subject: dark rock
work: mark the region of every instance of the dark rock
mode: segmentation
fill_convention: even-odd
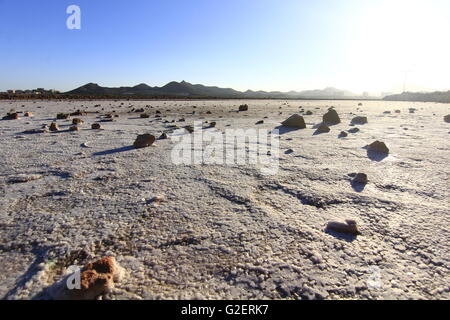
[[[445,116],[444,117],[444,121],[448,123],[450,123],[450,114]]]
[[[366,174],[364,173],[357,173],[353,180],[354,183],[363,184],[367,184],[368,182],[368,178]]]
[[[351,121],[352,124],[367,124],[368,122],[368,121],[367,117],[361,116],[356,116],[358,117],[354,117]]]
[[[84,123],[84,121],[78,118],[74,118],[72,121],[72,124],[76,125],[80,125]]]
[[[151,146],[155,141],[156,140],[155,136],[154,136],[150,134],[144,134],[142,135],[138,135],[138,136],[133,145],[134,145],[135,148],[143,148]]]
[[[306,125],[303,117],[297,114],[294,114],[282,123],[283,126],[292,128],[305,129],[306,127]]]
[[[368,146],[368,150],[372,152],[382,153],[389,154],[389,150],[385,144],[384,142],[376,141],[374,142]]]
[[[52,122],[49,128],[50,131],[54,132],[59,131],[59,127],[57,123],[53,122],[53,124]]]
[[[255,123],[257,125],[264,124],[264,121],[262,120],[258,121]]]
[[[340,233],[350,234],[355,235],[359,235],[360,233],[358,229],[356,221],[352,220],[346,220],[345,223],[333,221],[329,222],[326,229]]]
[[[94,130],[98,130],[101,129],[101,125],[99,123],[96,123],[92,124],[91,128]]]
[[[339,134],[339,137],[347,137],[348,135],[348,133],[344,131],[340,131],[342,132]]]
[[[332,125],[339,124],[341,121],[337,112],[333,109],[329,109],[329,110],[323,117],[323,122]]]
[[[323,123],[317,128],[316,133],[326,133],[330,132],[330,128],[325,124]]]
[[[361,130],[358,128],[352,128],[348,130],[348,132],[353,134],[358,132]]]
[[[247,111],[248,111],[249,108],[247,104],[243,104],[245,105],[241,105],[239,106],[239,110],[240,112]]]
[[[56,118],[59,120],[65,120],[69,119],[70,115],[71,114],[59,113]]]

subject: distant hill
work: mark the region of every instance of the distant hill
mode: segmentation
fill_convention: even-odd
[[[199,84],[192,84],[185,81],[177,82],[173,81],[162,87],[151,87],[146,84],[142,84],[132,87],[115,87],[117,88],[102,87],[94,83],[89,83],[71,91],[64,93],[68,95],[87,96],[125,96],[132,97],[136,96],[143,97],[147,96],[155,97],[162,96],[160,97],[199,98],[205,97],[218,98],[277,98],[321,99],[334,99],[357,98],[359,97],[348,91],[331,88],[327,88],[323,90],[313,90],[298,92],[294,91],[286,92],[273,91],[275,92],[257,91],[253,91],[249,90],[244,92],[239,91],[229,88],[221,88],[213,86],[206,86]]]
[[[401,94],[391,95],[384,97],[383,100],[390,101],[404,101],[431,102],[450,103],[450,90],[445,92],[439,92],[423,93],[405,92]]]

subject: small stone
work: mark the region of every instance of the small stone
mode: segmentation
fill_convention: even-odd
[[[13,113],[9,113],[4,117],[1,119],[5,120],[16,120],[20,119],[19,113],[15,112],[11,112]]]
[[[49,128],[50,131],[54,132],[59,131],[59,127],[57,123],[53,122],[53,124],[52,122]]]
[[[347,137],[348,135],[348,133],[344,131],[340,131],[342,132],[339,134],[339,137]]]
[[[92,263],[88,264],[81,270],[80,279],[80,288],[69,289],[67,285],[69,279],[75,275],[73,274],[67,276],[49,288],[49,293],[52,298],[56,300],[93,300],[100,296],[109,292],[114,288],[114,283],[120,281],[123,276],[124,271],[123,268],[118,265],[114,257],[106,257]]]
[[[384,142],[376,141],[374,142],[368,146],[368,150],[373,152],[389,154],[389,150],[385,144]]]
[[[24,115],[24,117],[33,117],[33,113],[31,112],[25,112]]]
[[[348,131],[348,132],[353,134],[358,132],[361,130],[358,128],[353,128],[349,130]]]
[[[298,114],[291,115],[288,119],[283,122],[282,123],[283,126],[292,128],[305,129],[306,127],[306,125],[303,117]]]
[[[69,129],[69,131],[79,131],[80,130],[78,126],[71,126]]]
[[[162,133],[160,137],[157,139],[162,140],[168,139],[168,137],[167,133],[163,132],[165,133]]]
[[[353,180],[354,183],[362,184],[366,184],[368,183],[368,179],[367,174],[363,173],[357,173]]]
[[[80,125],[84,123],[84,121],[78,118],[74,118],[72,121],[72,124],[76,125]]]
[[[352,220],[345,220],[345,223],[341,222],[332,221],[327,224],[327,226],[326,230],[329,230],[334,231],[339,233],[343,233],[355,235],[359,235],[360,233],[358,229],[356,221]]]
[[[186,129],[189,133],[193,133],[195,129],[194,128],[193,126],[185,126],[184,129]]]
[[[239,112],[248,111],[249,108],[247,104],[243,104],[245,105],[240,105],[239,108]]]
[[[59,120],[65,120],[69,119],[70,115],[68,114],[63,113],[59,113],[56,118]]]
[[[361,116],[356,116],[358,117],[354,117],[351,121],[352,124],[367,124],[368,122],[368,121],[367,117]]]
[[[401,110],[395,110],[395,113],[399,114],[400,112],[401,114]]]
[[[140,118],[145,118],[143,119],[147,118],[150,118],[150,115],[145,113],[141,113],[143,114],[140,114]]]
[[[313,112],[312,111],[308,111],[304,114],[309,115],[313,115]]]
[[[97,130],[101,129],[101,125],[98,123],[94,123],[93,125],[92,123],[91,129],[96,130]]]
[[[143,148],[151,146],[155,141],[156,140],[155,136],[154,136],[150,134],[144,134],[142,135],[138,135],[138,136],[133,145],[134,145],[135,148]]]
[[[444,117],[444,121],[448,123],[450,123],[450,114],[445,116]]]
[[[323,123],[317,128],[316,132],[319,133],[326,133],[330,132],[330,128],[325,124]]]
[[[262,120],[258,121],[255,123],[257,125],[264,124],[264,121]]]
[[[323,116],[323,122],[329,124],[333,125],[338,124],[341,122],[340,118],[338,114],[335,109],[330,108],[328,112]]]

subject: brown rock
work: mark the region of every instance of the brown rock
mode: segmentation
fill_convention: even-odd
[[[323,116],[323,122],[332,125],[339,124],[341,121],[338,114],[335,109],[330,108],[328,112]]]
[[[367,174],[363,173],[357,173],[353,180],[354,183],[362,184],[366,184],[368,183],[368,179]]]
[[[24,117],[33,117],[33,113],[31,112],[25,112],[24,115]]]
[[[140,114],[140,118],[150,118],[150,115],[145,113],[141,113],[143,114]]]
[[[450,114],[445,116],[444,117],[444,121],[448,123],[450,123]]]
[[[120,281],[123,274],[123,270],[117,263],[114,257],[106,257],[92,263],[88,264],[81,270],[80,279],[80,284],[79,288],[68,289],[68,283],[71,277],[77,276],[74,274],[70,275],[55,284],[49,289],[49,293],[52,298],[56,300],[93,300],[102,295],[111,291],[114,287],[114,283]]]
[[[51,123],[49,130],[53,132],[59,131],[59,127],[57,123],[53,122],[54,123]]]
[[[368,121],[367,117],[361,116],[356,116],[358,117],[354,117],[351,121],[352,124],[367,124],[368,122]]]
[[[156,137],[150,134],[145,134],[141,135],[138,135],[138,136],[133,145],[134,145],[135,148],[143,148],[151,146],[155,141],[156,139]]]
[[[80,125],[84,123],[84,121],[78,118],[74,118],[72,121],[72,124],[76,125]]]
[[[65,120],[69,119],[70,115],[69,114],[59,113],[56,118],[59,120]]]
[[[330,132],[330,128],[325,124],[323,123],[317,128],[316,132],[319,133],[326,133]]]
[[[376,141],[374,142],[368,146],[368,150],[373,152],[389,154],[389,150],[385,144],[384,142]]]
[[[306,125],[303,117],[298,114],[291,115],[288,119],[283,122],[282,123],[283,126],[292,128],[305,129],[306,127]]]
[[[20,119],[19,113],[15,112],[11,112],[13,113],[8,113],[4,118],[3,116],[3,120],[16,120]]]
[[[94,130],[98,130],[101,129],[101,125],[99,123],[96,123],[92,124],[91,128]]]
[[[71,126],[69,129],[69,131],[79,131],[80,130],[78,126]]]
[[[340,222],[332,221],[327,224],[327,226],[326,230],[329,230],[334,231],[339,233],[343,233],[355,235],[359,235],[360,233],[358,229],[356,221],[352,220],[345,220],[345,223]]]
[[[239,106],[239,110],[240,112],[247,111],[248,111],[249,108],[247,104],[243,104],[245,105],[241,105]]]

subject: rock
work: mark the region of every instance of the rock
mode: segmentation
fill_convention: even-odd
[[[91,129],[96,130],[97,130],[101,129],[101,125],[98,123],[94,123],[93,125],[92,123]]]
[[[373,152],[389,154],[389,150],[385,144],[384,142],[376,141],[374,142],[368,146],[368,150]]]
[[[207,111],[206,114],[212,114],[212,112],[211,111]]]
[[[368,122],[368,121],[367,117],[361,116],[356,116],[358,117],[354,117],[351,121],[352,124],[367,124]]]
[[[401,114],[401,110],[395,110],[395,113],[399,114],[400,112]]]
[[[59,131],[59,127],[57,123],[53,122],[52,122],[49,128],[50,131],[54,132]]]
[[[74,118],[72,121],[72,124],[76,125],[80,125],[84,123],[84,121],[78,118]]]
[[[157,139],[162,140],[168,139],[168,135],[164,132],[164,134],[163,132],[159,138]]]
[[[31,112],[25,112],[24,115],[24,117],[33,117],[33,113]]]
[[[70,115],[68,114],[63,113],[59,113],[58,115],[57,113],[57,120],[65,120],[69,119]]]
[[[140,118],[150,118],[150,115],[145,113],[141,113],[143,114],[140,114]]]
[[[258,121],[255,123],[257,125],[264,124],[264,121],[262,120]]]
[[[306,127],[306,125],[303,117],[298,114],[291,115],[288,119],[283,122],[282,123],[283,126],[292,128],[305,129]]]
[[[313,112],[312,111],[308,111],[304,114],[309,115],[313,115]]]
[[[70,114],[70,116],[83,116],[87,114],[87,113],[80,110],[77,110],[77,111]]]
[[[414,112],[418,110],[414,108],[413,108],[409,108],[409,113],[416,113]]]
[[[323,123],[317,128],[316,133],[326,133],[330,132],[330,128],[325,124]]]
[[[123,268],[118,265],[114,257],[106,257],[92,263],[88,264],[81,270],[80,279],[80,287],[69,289],[67,285],[77,274],[72,274],[67,276],[49,288],[49,295],[55,300],[93,300],[100,296],[109,292],[114,288],[114,283],[119,282],[123,276],[124,271]]]
[[[188,125],[190,126],[185,126],[184,129],[186,129],[189,133],[193,133],[195,129],[193,128],[195,127]]]
[[[348,130],[348,132],[353,134],[358,132],[361,130],[358,128],[352,128]]]
[[[142,135],[138,135],[138,136],[133,145],[134,145],[135,148],[143,148],[151,146],[155,141],[156,140],[155,136],[154,136],[150,134],[144,134]]]
[[[326,230],[329,230],[334,231],[340,233],[344,233],[348,234],[357,235],[361,234],[358,229],[356,221],[352,220],[345,220],[345,223],[340,222],[332,221],[327,224],[327,226]]]
[[[41,179],[44,176],[37,174],[21,174],[16,176],[15,176],[8,179],[7,182],[7,183],[11,184],[15,184],[24,183]]]
[[[337,112],[333,109],[329,109],[329,110],[323,117],[323,122],[332,125],[339,124],[341,121]]]
[[[217,127],[216,126],[217,123],[215,122],[211,122],[209,125],[210,129],[211,128]]]
[[[249,108],[247,104],[243,104],[245,105],[240,105],[239,108],[239,112],[248,111]]]
[[[339,134],[339,137],[347,137],[348,135],[348,133],[344,131],[340,131],[342,132]]]
[[[33,129],[27,130],[22,132],[22,134],[34,134],[47,133],[48,131],[44,128],[40,129]]]
[[[362,103],[358,103],[358,106],[363,106],[363,104]]]
[[[15,112],[11,112],[13,113],[7,113],[7,115],[1,119],[5,120],[16,120],[20,119],[19,113]]]
[[[71,126],[69,129],[69,131],[79,131],[80,130],[78,126]]]
[[[384,111],[383,114],[391,114],[391,111]]]
[[[444,121],[448,123],[450,123],[450,114],[445,116],[444,117]]]
[[[366,174],[364,173],[357,173],[353,180],[354,183],[363,184],[367,184],[368,182],[368,178]]]

